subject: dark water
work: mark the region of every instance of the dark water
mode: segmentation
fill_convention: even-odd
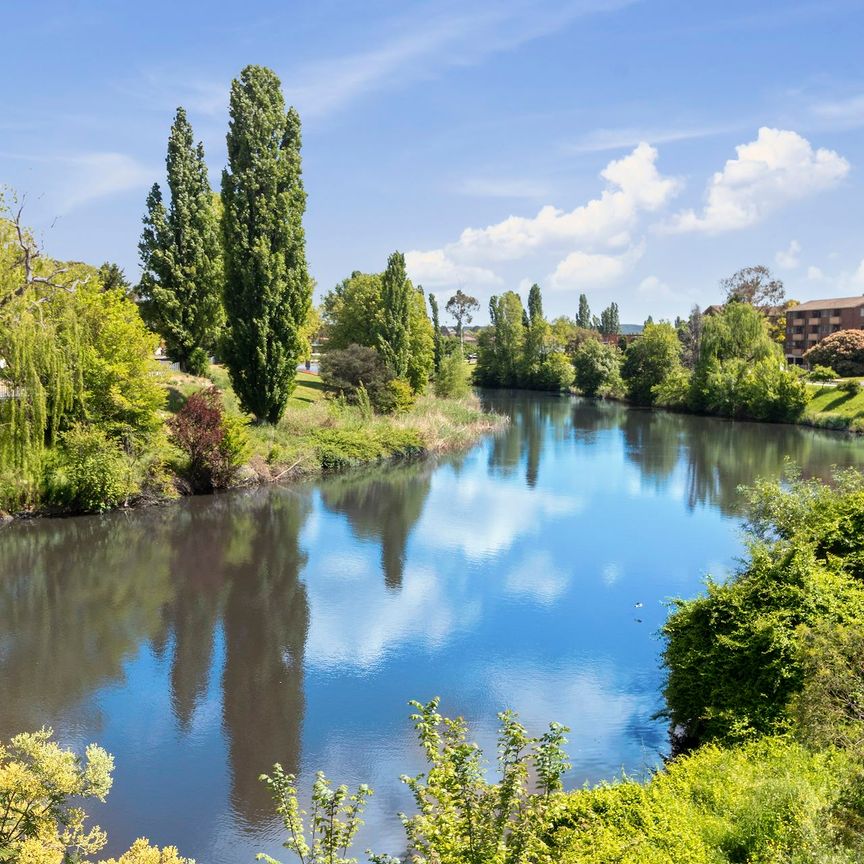
[[[512,706],[536,733],[552,718],[571,726],[572,785],[654,766],[665,745],[664,728],[651,718],[660,706],[657,632],[669,597],[695,595],[706,572],[723,577],[741,551],[736,486],[760,476],[778,476],[788,455],[813,474],[828,475],[831,464],[864,465],[864,444],[816,431],[651,413],[552,396],[500,396],[494,403],[514,417],[510,430],[455,458],[337,478],[321,484],[201,498],[146,511],[15,525],[0,531],[0,738],[48,724],[72,747],[98,740],[117,757],[115,784],[107,805],[92,811],[118,852],[140,834],[208,864],[248,861],[260,850],[279,855],[279,831],[258,775],[278,760],[307,782],[318,767],[345,783],[369,782],[375,789],[361,846],[400,852],[397,810],[411,805],[397,777],[421,770],[405,701],[441,694],[444,711],[465,714],[482,744],[493,747],[496,711]]]

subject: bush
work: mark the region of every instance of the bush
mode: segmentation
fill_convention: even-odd
[[[714,363],[704,380],[700,395],[707,410],[721,416],[762,421],[789,422],[796,420],[803,412],[809,399],[806,387],[799,373],[784,366],[775,357],[751,362],[736,357],[721,363]]]
[[[378,397],[377,401],[373,401],[373,405],[380,413],[393,414],[405,413],[412,407],[415,401],[415,394],[409,382],[403,379],[397,378],[389,381],[383,393]]]
[[[681,345],[674,328],[668,324],[647,324],[642,335],[631,344],[625,353],[621,371],[629,398],[640,404],[653,404],[655,387],[659,385],[680,366]]]
[[[767,734],[790,729],[790,703],[808,683],[809,666],[802,653],[807,629],[843,627],[861,628],[864,620],[864,500],[860,475],[842,472],[835,476],[836,490],[817,481],[800,481],[791,473],[784,488],[778,483],[761,482],[746,492],[751,543],[750,561],[738,575],[722,584],[709,583],[707,596],[677,603],[663,630],[667,642],[663,658],[668,671],[665,694],[676,745],[680,750],[711,740],[731,741],[757,733]]]
[[[434,394],[442,398],[463,398],[469,394],[471,387],[471,370],[469,365],[464,359],[460,351],[456,351],[442,357],[439,365],[439,369],[434,382]]]
[[[50,452],[46,464],[44,479],[44,499],[48,504],[79,512],[101,512],[117,506],[126,501],[136,490],[132,477],[131,461],[101,429],[84,425],[76,425],[62,435],[58,446]]]
[[[861,392],[861,386],[857,380],[852,379],[850,380],[846,380],[842,382],[836,387],[837,391],[849,394],[854,396]]]
[[[615,381],[620,375],[620,367],[619,352],[614,348],[594,339],[586,339],[578,347],[573,358],[576,386],[583,395],[590,397],[595,396]]]
[[[837,378],[838,376],[834,369],[830,368],[829,366],[815,365],[809,371],[808,376],[811,381],[818,382],[828,382]]]
[[[226,415],[223,408],[221,392],[214,386],[191,395],[175,416],[169,420],[172,441],[186,457],[185,474],[194,492],[205,492],[228,487],[245,459],[248,447],[244,420],[238,417]]]
[[[570,359],[563,352],[552,352],[542,359],[537,370],[532,382],[532,388],[557,392],[569,390],[574,380],[574,370]]]
[[[377,410],[386,412],[393,399],[393,391],[388,387],[394,376],[375,349],[358,345],[351,345],[347,348],[329,350],[321,358],[319,370],[323,382],[337,390],[353,405],[357,402],[359,386],[363,385],[371,403]]]
[[[659,384],[655,385],[652,391],[655,405],[672,409],[683,409],[688,407],[691,393],[692,373],[683,366],[674,370]]]
[[[355,465],[390,457],[407,457],[420,454],[423,450],[423,444],[416,432],[397,428],[374,429],[363,427],[359,429],[320,429],[315,431],[314,436],[317,454],[323,470],[328,471],[342,470]]]
[[[864,376],[864,331],[856,330],[844,330],[828,335],[804,354],[804,359],[807,364],[813,366],[817,365],[828,366],[834,369],[840,377]]]

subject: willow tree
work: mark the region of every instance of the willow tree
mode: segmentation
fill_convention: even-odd
[[[201,142],[195,144],[192,128],[182,107],[177,110],[169,137],[166,164],[170,200],[166,207],[159,184],[154,184],[147,198],[143,232],[139,247],[143,272],[139,288],[142,301],[141,307],[149,323],[164,339],[169,355],[185,371],[201,375],[206,370],[208,354],[216,345],[223,319],[221,296],[222,271],[219,227]]]
[[[58,310],[52,301],[57,292],[74,290],[76,274],[72,268],[60,266],[43,257],[30,234],[21,224],[21,208],[9,219],[0,219],[0,464],[10,466],[20,474],[30,476],[38,466],[44,445],[55,437],[63,417],[81,395],[83,387],[77,359],[81,349],[76,321],[67,308]]]
[[[230,122],[227,138],[228,166],[222,177],[223,229],[225,265],[224,305],[226,314],[224,353],[232,384],[244,409],[261,421],[278,422],[293,389],[297,364],[304,353],[304,327],[310,307],[312,286],[307,271],[303,217],[306,199],[301,177],[301,142],[300,117],[292,107],[287,112],[278,77],[269,68],[248,65],[232,83],[229,108]]]

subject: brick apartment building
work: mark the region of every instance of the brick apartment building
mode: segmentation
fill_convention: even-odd
[[[790,308],[786,312],[786,329],[785,352],[788,363],[801,364],[804,353],[828,335],[841,330],[854,329],[864,329],[864,296],[809,301]]]

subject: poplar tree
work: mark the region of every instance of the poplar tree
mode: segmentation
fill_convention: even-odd
[[[576,322],[579,327],[586,329],[590,329],[592,326],[592,318],[590,308],[585,293],[579,295],[579,307]]]
[[[407,277],[404,255],[397,251],[390,255],[387,266],[382,278],[382,295],[383,317],[378,338],[379,343],[378,347],[382,357],[397,378],[405,378],[408,369],[409,357],[409,314],[412,289]]]
[[[223,320],[221,300],[221,248],[218,224],[206,168],[203,145],[194,143],[193,130],[182,107],[177,110],[169,137],[166,164],[170,201],[166,207],[159,184],[154,184],[147,198],[144,228],[139,248],[143,273],[139,288],[142,313],[150,326],[164,338],[169,357],[177,362],[183,371],[201,374],[206,370],[208,354],[215,347]]]
[[[429,296],[429,301],[431,312],[431,317],[434,333],[434,368],[437,373],[440,366],[442,347],[439,314],[439,306],[436,297],[430,293]]]
[[[248,65],[232,83],[229,108],[230,122],[227,138],[228,169],[223,172],[222,184],[226,328],[224,352],[233,387],[243,407],[259,421],[278,422],[294,386],[296,367],[303,354],[303,329],[311,302],[311,283],[307,269],[302,221],[306,202],[301,176],[301,135],[299,114],[292,107],[287,112],[279,78],[270,69]]]

